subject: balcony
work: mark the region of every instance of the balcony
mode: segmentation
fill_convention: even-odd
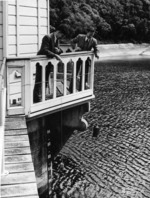
[[[75,106],[85,103],[91,100],[94,96],[93,92],[94,74],[94,56],[92,52],[77,52],[73,53],[66,53],[61,55],[62,61],[61,63],[55,59],[49,59],[44,56],[24,57],[7,59],[7,115],[25,114],[29,118],[42,115],[51,113]]]

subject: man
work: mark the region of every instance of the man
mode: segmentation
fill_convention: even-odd
[[[71,40],[71,44],[73,49],[75,49],[75,47],[76,47],[76,51],[91,51],[93,48],[93,51],[95,55],[96,58],[99,58],[98,54],[97,41],[93,36],[94,36],[95,30],[93,27],[89,27],[88,29],[87,27],[87,33],[85,34],[79,34],[78,36]],[[77,45],[77,48],[76,46]]]
[[[78,36],[71,40],[71,45],[74,50],[75,48],[75,51],[89,51],[93,50],[94,53],[96,58],[99,59],[97,44],[97,40],[93,37],[95,32],[95,29],[93,27],[89,27],[86,34],[82,34],[76,35]],[[87,80],[88,82],[88,74],[89,68],[91,64],[91,62],[89,59],[86,61],[85,70],[85,84],[87,88],[89,86]],[[82,62],[80,59],[77,63],[77,68],[76,75],[78,76],[82,69],[81,68]],[[81,91],[81,86],[82,78],[80,77],[79,87],[79,91]],[[71,81],[70,86],[70,92],[72,92],[73,83]]]
[[[60,40],[63,36],[63,33],[61,29],[60,27],[60,29],[48,35],[46,35],[43,37],[41,47],[37,54],[38,55],[45,55],[50,58],[55,58],[60,61],[61,61],[61,57],[59,55],[63,52],[61,48],[59,46],[59,38]]]
[[[45,55],[49,58],[55,58],[59,61],[62,62],[60,55],[63,51],[62,50],[59,46],[59,39],[61,39],[62,38],[64,34],[63,30],[60,25],[59,29],[48,35],[46,35],[43,37],[41,47],[37,54],[38,55]],[[34,90],[33,97],[34,95],[33,102],[36,103],[41,101],[42,93],[42,68],[38,62],[36,65],[36,74]],[[52,72],[53,65],[49,63],[48,66],[47,68],[46,66],[46,88],[48,87],[49,83],[48,81],[51,70]]]

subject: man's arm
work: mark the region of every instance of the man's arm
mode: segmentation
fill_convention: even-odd
[[[59,53],[57,54],[57,52],[54,52],[50,51],[49,46],[53,44],[50,42],[52,42],[50,38],[46,35],[43,39],[42,41],[41,50],[40,48],[40,53],[37,54],[45,55],[50,58],[54,58],[54,56],[57,60],[62,61],[60,56],[58,54],[61,54]]]
[[[77,36],[70,41],[71,45],[72,48],[75,49],[77,45],[77,44],[79,41],[79,35]]]
[[[40,54],[45,55],[51,58],[55,57],[55,53],[51,51],[50,51],[49,47],[51,43],[49,42],[51,42],[50,38],[46,35],[46,37],[45,35],[42,41],[41,49],[40,50]]]
[[[93,47],[95,56],[98,60],[99,58],[98,52],[99,54],[99,52],[97,44],[97,40],[95,39],[94,38],[94,43]]]

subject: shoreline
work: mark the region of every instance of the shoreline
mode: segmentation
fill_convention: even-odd
[[[120,44],[98,44],[99,54],[100,59],[103,58],[101,59],[108,57],[112,58],[120,56],[139,56],[137,55],[144,56],[150,56],[150,44],[148,43],[137,44],[129,43],[122,43]],[[61,44],[60,46],[62,47],[65,52],[69,47],[70,49],[70,44]]]
[[[98,48],[100,52],[100,58],[106,57],[110,57],[114,56],[112,57],[121,56],[135,56],[137,55],[144,56],[142,55],[146,56],[150,55],[150,44],[146,43],[140,44],[135,44],[129,43],[127,44],[102,44],[98,45]]]

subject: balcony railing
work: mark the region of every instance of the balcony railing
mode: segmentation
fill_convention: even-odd
[[[49,59],[44,56],[37,56],[28,58],[24,57],[20,58],[8,59],[7,64],[7,109],[9,115],[18,114],[24,114],[29,117],[37,116],[42,114],[56,111],[87,102],[94,97],[93,93],[94,71],[94,56],[92,52],[78,52],[74,53],[61,54],[62,62],[60,62],[55,59]]]

